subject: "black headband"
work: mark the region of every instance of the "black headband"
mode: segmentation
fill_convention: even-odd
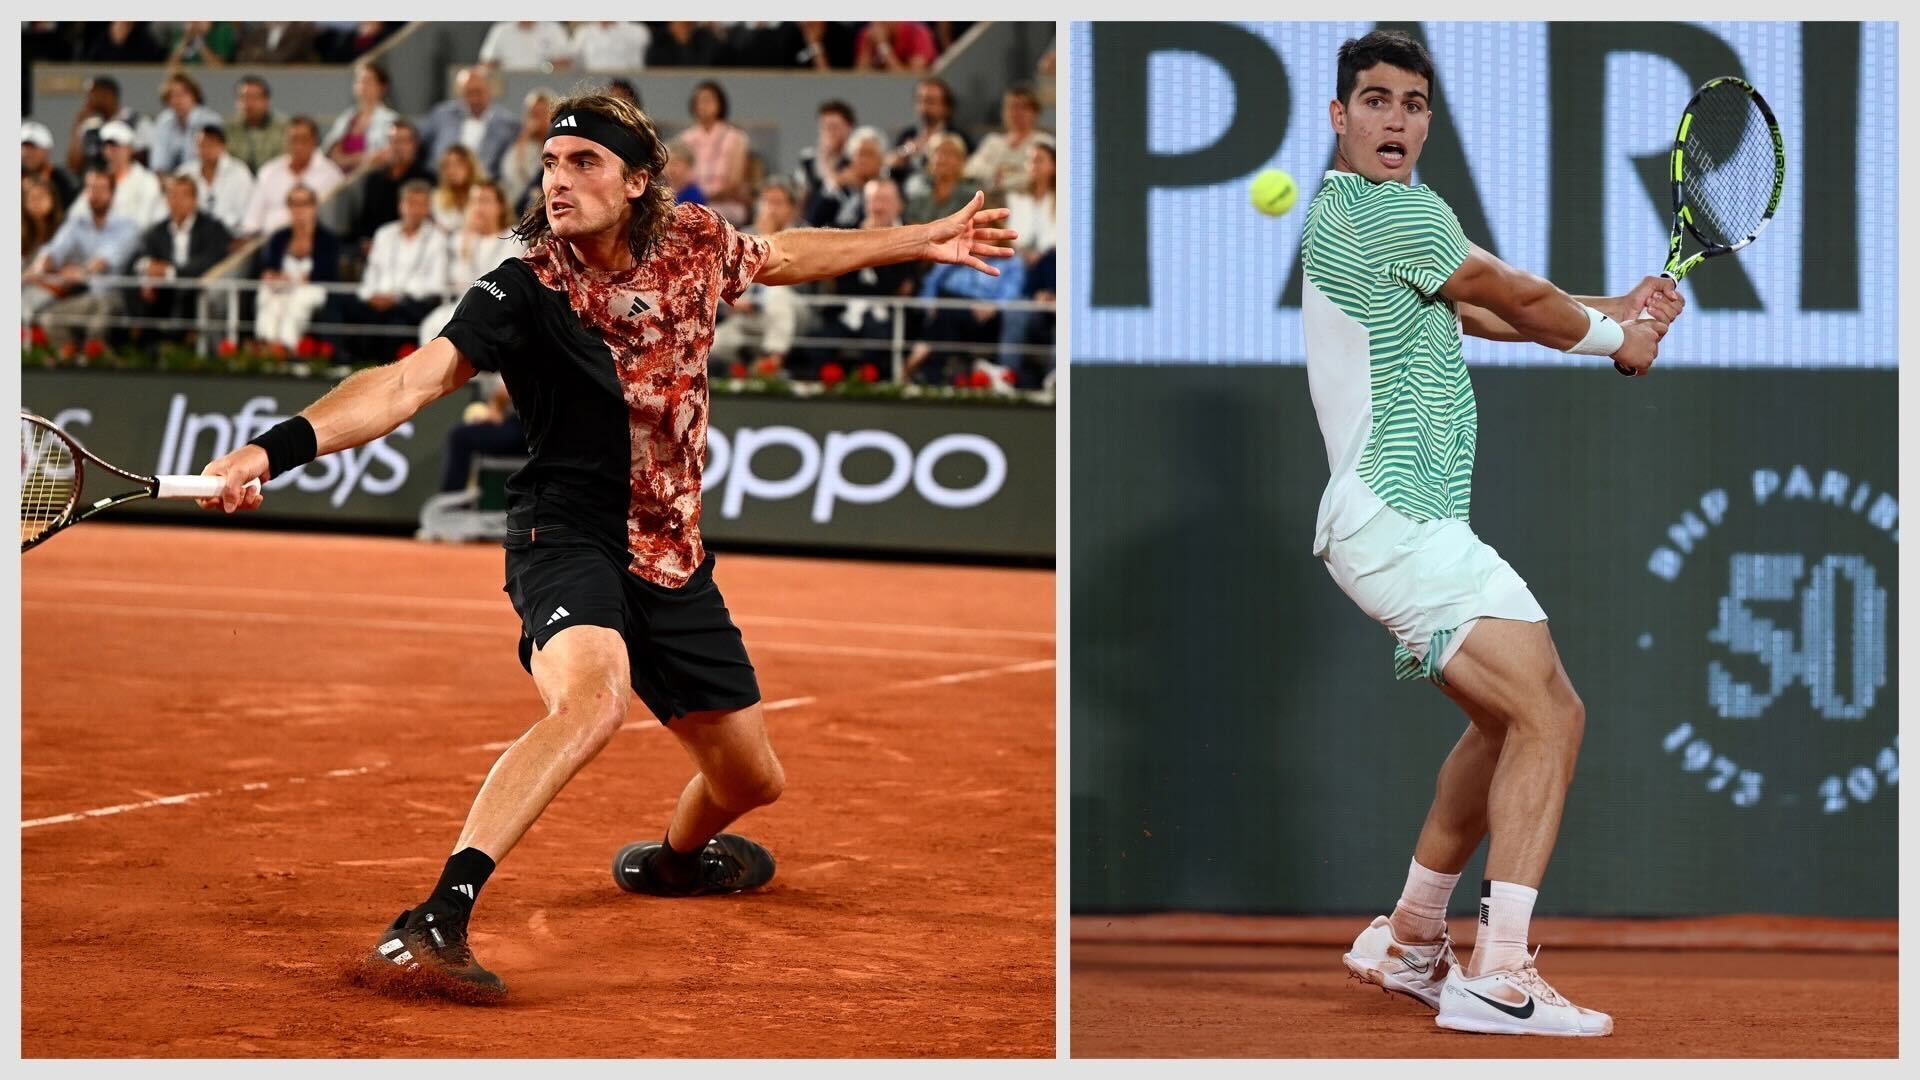
[[[590,111],[577,110],[555,118],[549,128],[548,139],[560,136],[573,136],[597,143],[616,154],[630,167],[647,165],[649,157],[639,137],[624,125]]]

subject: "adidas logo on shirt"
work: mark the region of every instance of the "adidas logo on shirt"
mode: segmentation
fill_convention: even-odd
[[[644,312],[650,310],[649,305],[640,297],[637,295],[632,298],[632,302],[627,312],[627,318],[631,319],[636,318]]]
[[[552,625],[553,623],[570,616],[570,613],[563,606],[559,606],[555,610],[547,621],[545,625]]]

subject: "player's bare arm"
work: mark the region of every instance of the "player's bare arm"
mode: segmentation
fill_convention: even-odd
[[[1462,308],[1462,326],[1467,332],[1500,340],[1525,340],[1563,351],[1593,351],[1588,342],[1608,339],[1597,327],[1589,307],[1540,276],[1515,268],[1480,247],[1469,244],[1469,256],[1441,287],[1440,294]],[[1623,367],[1637,373],[1649,369],[1657,356],[1659,340],[1665,335],[1669,323],[1656,318],[1641,321],[1616,319],[1596,306],[1590,309],[1613,321],[1618,344],[1609,340],[1607,354]],[[1466,307],[1489,313],[1498,325],[1474,312],[1470,329]],[[1646,289],[1642,288],[1618,300],[1624,301]]]
[[[1617,297],[1572,297],[1577,302],[1598,310],[1622,324],[1637,318],[1642,311],[1663,322],[1671,324],[1684,309],[1685,302],[1672,280],[1659,276],[1648,276],[1628,293]],[[1463,302],[1455,305],[1465,334],[1487,340],[1507,342],[1523,342],[1532,340],[1487,308]]]
[[[468,382],[476,372],[447,338],[440,338],[395,363],[355,373],[299,414],[312,427],[315,457],[363,445],[390,433],[425,407]],[[223,476],[226,486],[220,498],[198,501],[206,509],[251,510],[261,505],[263,498],[259,488],[246,489],[247,482],[271,478],[270,453],[261,446],[250,442],[208,464],[202,474]]]
[[[983,259],[1012,257],[1014,250],[1006,245],[1018,238],[1016,232],[995,226],[1010,216],[1010,209],[984,209],[985,195],[978,191],[968,205],[951,216],[924,224],[882,229],[810,229],[786,230],[769,237],[770,254],[755,280],[766,285],[789,285],[835,277],[867,267],[919,260],[965,265],[995,277],[999,271]]]

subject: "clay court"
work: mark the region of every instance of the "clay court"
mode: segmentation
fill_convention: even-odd
[[[1191,915],[1088,917],[1072,920],[1072,1051],[1073,1057],[1608,1058],[1894,1057],[1898,1052],[1897,926],[1893,921],[1743,917],[1690,920],[1536,919],[1530,937],[1542,944],[1541,971],[1569,999],[1613,1014],[1615,1034],[1604,1038],[1535,1038],[1471,1035],[1436,1028],[1430,1009],[1348,978],[1340,959],[1367,918],[1261,918]],[[1472,940],[1469,921],[1454,920],[1467,942]]]
[[[512,989],[499,1008],[394,1000],[354,985],[345,974],[391,918],[430,887],[493,758],[544,710],[514,654],[518,626],[503,593],[498,547],[182,527],[87,524],[22,559],[22,1054],[44,1056],[1052,1056],[1054,1040],[1054,575],[1049,571],[720,555],[717,576],[754,658],[789,784],[783,800],[740,824],[781,860],[774,884],[756,895],[673,901],[620,893],[608,865],[623,842],[657,836],[691,767],[671,737],[635,700],[627,729],[560,797],[493,878],[474,916],[473,947]]]

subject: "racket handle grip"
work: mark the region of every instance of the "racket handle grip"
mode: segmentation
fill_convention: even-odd
[[[165,475],[156,477],[158,488],[158,498],[217,498],[225,487],[223,477],[200,475]],[[249,481],[246,487],[252,490],[259,490],[258,479]]]
[[[1636,373],[1615,361],[1614,366],[1616,371],[1623,376],[1631,378],[1636,377]],[[1647,309],[1643,308],[1633,321],[1644,321],[1652,317]],[[1663,270],[1658,276],[1677,282],[1671,273]]]

